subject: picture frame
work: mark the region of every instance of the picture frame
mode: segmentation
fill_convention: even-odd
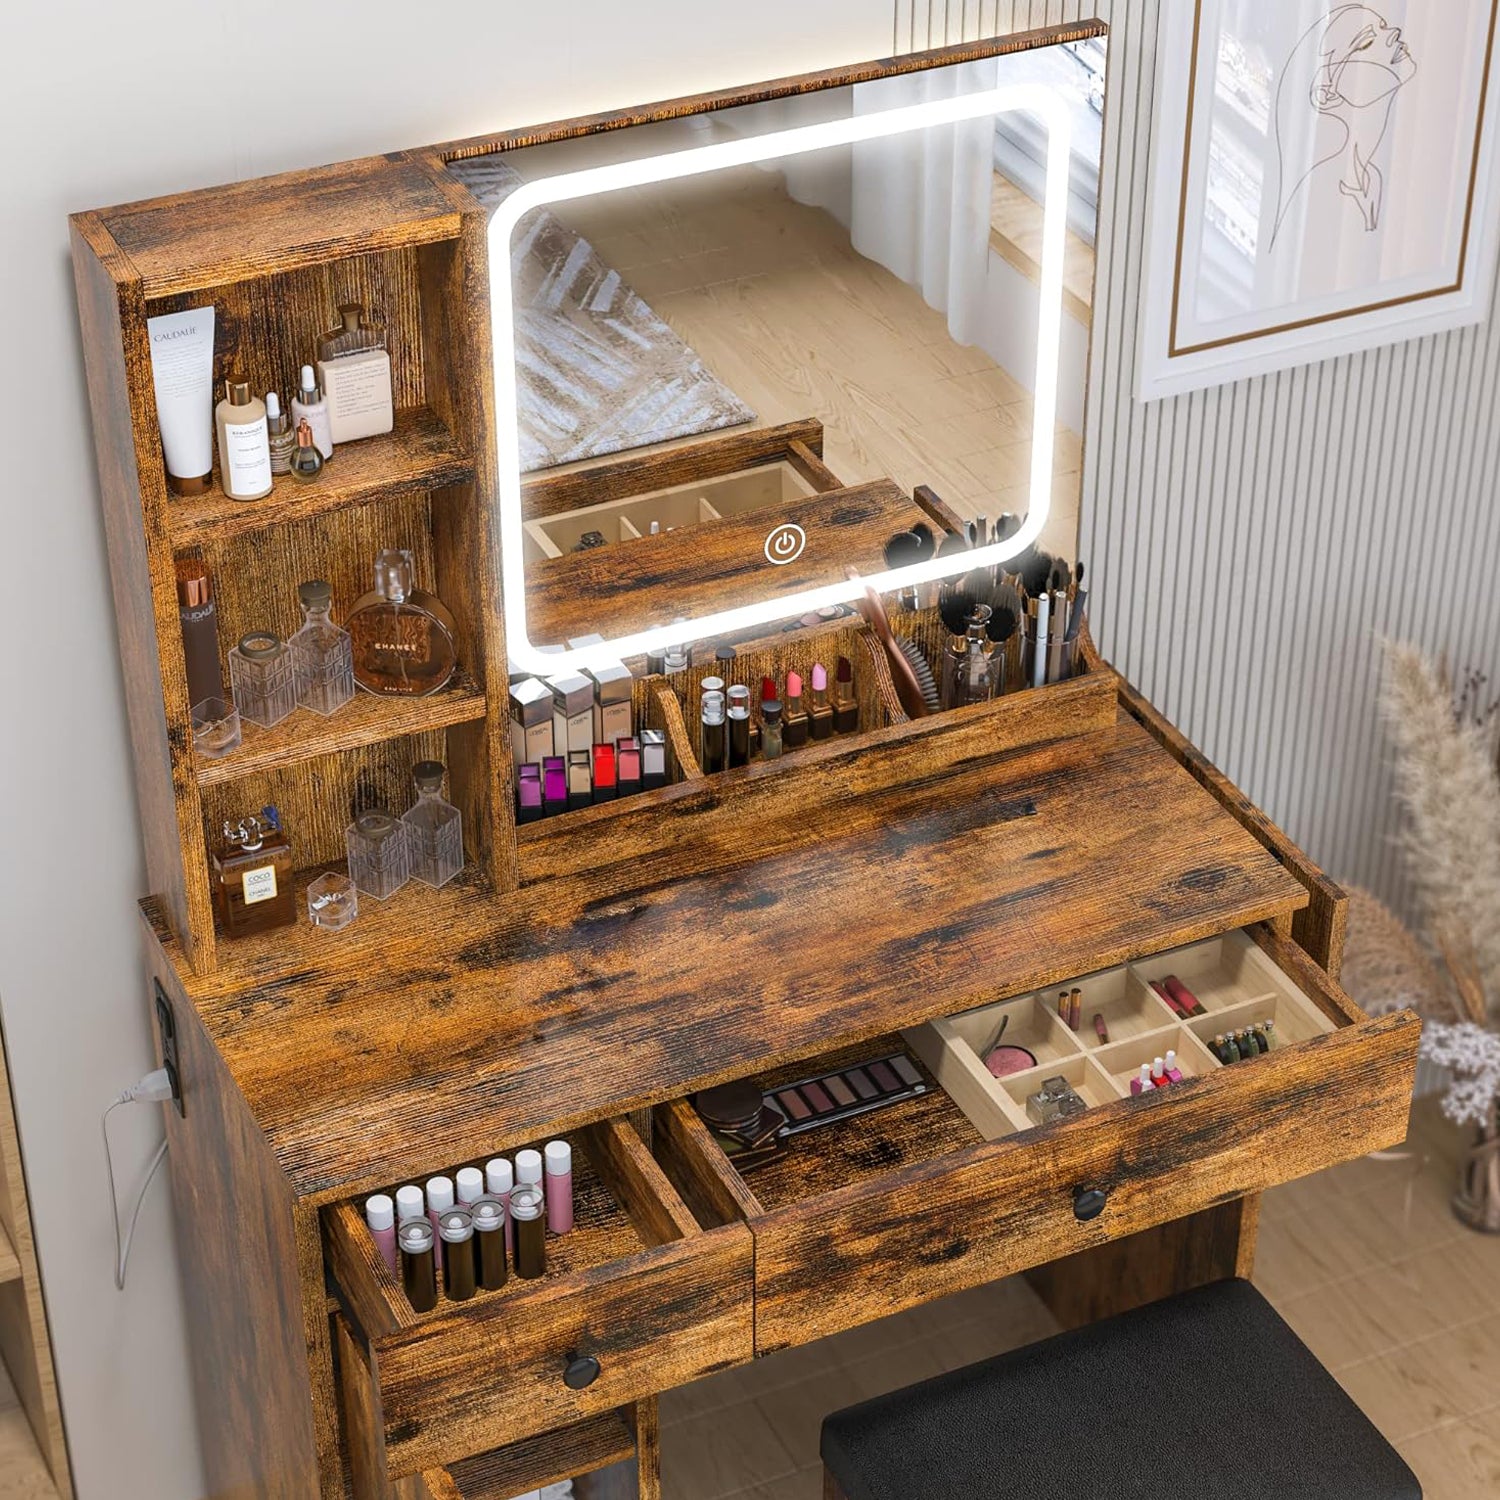
[[[1500,233],[1496,121],[1500,0],[1370,0],[1163,0],[1158,41],[1150,190],[1136,394],[1149,401],[1481,322],[1489,313]]]

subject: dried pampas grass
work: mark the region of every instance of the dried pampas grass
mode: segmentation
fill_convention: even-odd
[[[1447,675],[1411,646],[1385,642],[1386,673],[1381,696],[1382,712],[1397,752],[1395,767],[1397,794],[1409,816],[1402,837],[1407,867],[1430,933],[1443,949],[1461,952],[1468,987],[1488,996],[1500,996],[1500,783],[1495,772],[1489,733],[1473,723],[1462,723],[1456,714]]]
[[[1429,1020],[1457,1021],[1460,1017],[1452,992],[1418,940],[1394,913],[1369,891],[1350,886],[1347,940],[1341,973],[1341,985],[1365,1012],[1374,1016],[1410,1007]]]

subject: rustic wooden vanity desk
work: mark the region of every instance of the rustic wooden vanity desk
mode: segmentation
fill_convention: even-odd
[[[629,1471],[644,1500],[659,1495],[656,1395],[699,1376],[1021,1270],[1068,1324],[1250,1268],[1262,1189],[1402,1139],[1417,1047],[1412,1015],[1365,1019],[1337,986],[1345,898],[1091,650],[1074,681],[908,722],[868,630],[848,618],[740,648],[746,673],[850,653],[858,668],[862,731],[740,769],[705,777],[666,679],[637,679],[637,715],[667,732],[678,779],[663,789],[516,829],[512,807],[493,459],[485,212],[445,167],[455,157],[706,108],[702,99],[441,149],[408,152],[74,217],[75,262],[152,889],[143,909],[161,1043],[181,1079],[182,1107],[167,1116],[205,1458],[217,1496],[504,1498],[554,1478]],[[459,622],[462,673],[433,699],[357,701],[327,721],[299,714],[220,761],[195,760],[176,611],[174,559],[198,552],[213,565],[225,645],[263,621],[289,632],[299,580],[326,577],[341,600],[363,591],[375,548],[406,545]],[[219,495],[167,499],[144,319],[213,300],[221,355],[262,391],[283,381],[335,304],[358,298],[387,310],[398,408],[395,433],[348,448],[318,481],[242,506]],[[364,1195],[566,1133],[579,1161],[577,1230],[552,1244],[548,1276],[418,1315],[380,1259],[360,1215]],[[809,528],[847,518],[860,548],[923,510],[891,484],[849,492],[823,462],[820,426],[812,422],[715,438],[534,480],[526,494],[532,521],[622,497],[785,468]],[[940,1087],[850,1128],[813,1133],[776,1164],[741,1178],[685,1101],[711,1082],[800,1076],[812,1060],[901,1033]],[[400,798],[415,759],[446,761],[471,865],[441,892],[411,885],[334,935],[307,926],[300,885],[339,862],[351,808]],[[1028,1129],[1021,1099],[982,1077],[961,1014],[1077,978],[1113,1019],[1110,1049],[1052,1034],[1044,1000],[1021,999],[1014,1016],[1098,1106],[1065,1123]],[[275,801],[296,833],[300,925],[232,942],[215,932],[205,844],[223,818]],[[1145,980],[1176,968],[1231,1014],[1271,1006],[1287,1044],[1237,1068],[1216,1067],[1200,1025],[1156,1013]],[[1154,1097],[1118,1097],[1148,1029],[1199,1075]],[[710,520],[670,544],[686,579],[735,524]],[[627,577],[643,538],[592,555],[604,581]],[[721,97],[732,104],[816,87],[805,78]],[[918,65],[901,59],[832,75],[849,82]],[[1036,42],[1018,38],[943,54],[957,60]]]

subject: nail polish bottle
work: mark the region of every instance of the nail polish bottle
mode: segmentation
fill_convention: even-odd
[[[1165,1063],[1163,1058],[1158,1056],[1153,1061],[1150,1071],[1150,1077],[1153,1088],[1165,1087],[1168,1082],[1165,1072]]]
[[[1130,1090],[1132,1095],[1138,1095],[1144,1092],[1150,1092],[1154,1087],[1152,1082],[1150,1064],[1142,1063],[1139,1075],[1131,1080]]]
[[[762,700],[761,711],[762,715],[761,734],[762,757],[767,760],[780,758],[783,751],[782,705],[778,699]]]
[[[852,665],[847,657],[840,656],[837,663],[836,689],[833,707],[833,728],[839,734],[857,732],[859,727],[859,714],[857,700],[854,695]]]
[[[809,712],[811,737],[816,740],[830,739],[834,731],[834,712],[828,700],[828,683],[826,670],[819,661],[814,664],[812,671],[812,705]]]
[[[1178,1083],[1182,1081],[1184,1076],[1177,1065],[1177,1056],[1175,1050],[1166,1051],[1164,1062],[1165,1075],[1170,1083]]]
[[[572,1230],[574,1221],[572,1159],[571,1147],[567,1141],[553,1141],[544,1146],[545,1182],[545,1201],[548,1229],[555,1235],[567,1234]]]
[[[428,1179],[425,1185],[425,1192],[428,1219],[437,1238],[434,1251],[437,1268],[441,1272],[445,1252],[440,1233],[440,1215],[455,1206],[454,1185],[451,1178],[440,1175]]]
[[[425,1218],[406,1221],[399,1226],[397,1236],[400,1253],[403,1289],[412,1308],[419,1313],[429,1312],[437,1305],[436,1250],[437,1238],[431,1224]]]
[[[504,1205],[495,1196],[485,1195],[474,1201],[470,1207],[474,1230],[475,1258],[480,1288],[497,1291],[505,1285],[507,1278],[507,1252],[505,1231],[508,1219]]]
[[[373,1239],[390,1271],[395,1274],[399,1265],[396,1240],[395,1208],[391,1197],[385,1194],[373,1194],[365,1202],[365,1217]]]
[[[783,711],[783,740],[785,748],[794,749],[806,745],[810,736],[810,720],[803,707],[803,685],[801,676],[794,671],[787,674],[787,685]]]
[[[1275,1050],[1279,1044],[1279,1039],[1275,1031],[1275,1020],[1267,1020],[1264,1024],[1263,1035],[1266,1042],[1268,1051]]]

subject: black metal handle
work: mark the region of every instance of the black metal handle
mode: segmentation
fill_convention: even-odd
[[[582,1390],[593,1384],[602,1371],[599,1360],[591,1355],[579,1355],[575,1352],[570,1352],[566,1358],[563,1375],[566,1386],[574,1390]]]
[[[1081,1187],[1074,1190],[1073,1205],[1075,1216],[1080,1222],[1087,1222],[1099,1216],[1105,1208],[1107,1200],[1107,1191],[1100,1188]]]

